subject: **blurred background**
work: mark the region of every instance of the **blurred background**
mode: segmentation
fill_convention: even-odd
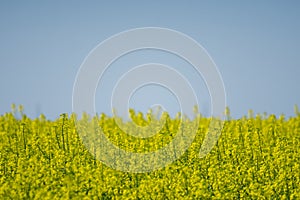
[[[230,108],[232,117],[236,118],[246,115],[249,109],[253,109],[254,113],[283,114],[290,116],[294,115],[294,104],[300,105],[300,85],[299,81],[300,69],[299,49],[300,45],[300,1],[294,1],[153,1],[30,1],[15,1],[1,0],[0,8],[0,114],[11,111],[11,103],[24,105],[25,113],[31,117],[36,117],[43,112],[49,119],[54,119],[62,113],[72,113],[72,97],[73,85],[78,71],[84,59],[95,46],[112,35],[133,28],[153,26],[177,30],[193,38],[205,48],[216,64],[223,79],[227,95],[227,104]],[[104,112],[110,115],[110,93],[119,76],[125,71],[138,64],[150,62],[158,62],[173,66],[186,76],[196,90],[201,112],[208,116],[211,110],[209,93],[201,76],[196,77],[188,64],[173,55],[157,51],[141,51],[120,59],[113,64],[103,79],[106,83],[98,86],[96,93],[96,107],[98,113]],[[178,112],[178,103],[172,94],[154,86],[148,86],[134,93],[129,103],[131,107],[144,112],[153,104],[161,104],[172,114]]]

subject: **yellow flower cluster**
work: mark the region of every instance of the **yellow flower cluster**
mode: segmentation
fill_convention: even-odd
[[[56,120],[48,120],[42,115],[36,119],[31,119],[21,112],[21,117],[15,117],[15,113],[6,113],[0,117],[0,199],[163,199],[300,199],[300,115],[286,119],[284,116],[251,116],[238,119],[227,119],[224,124],[223,131],[216,145],[208,155],[203,158],[199,158],[199,150],[208,129],[210,120],[200,115],[193,120],[186,119],[182,123],[179,117],[172,119],[164,112],[165,123],[155,136],[147,138],[137,138],[127,134],[126,131],[134,127],[133,122],[123,122],[122,130],[118,125],[117,119],[104,115],[96,116],[91,119],[86,114],[82,117],[81,122],[94,124],[94,128],[100,128],[110,141],[126,151],[139,153],[155,151],[170,143],[180,126],[184,125],[187,132],[196,119],[199,124],[196,137],[186,152],[181,157],[171,164],[161,169],[145,173],[133,173],[118,171],[107,166],[96,159],[94,154],[86,148],[83,141],[84,133],[79,138],[76,116],[63,114]],[[131,110],[133,121],[142,126],[147,126],[152,118],[135,113]]]

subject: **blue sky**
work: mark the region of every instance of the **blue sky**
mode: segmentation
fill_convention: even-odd
[[[299,51],[300,43],[300,1],[168,1],[43,1],[0,1],[0,114],[8,112],[12,103],[24,105],[26,113],[31,117],[35,117],[41,112],[50,118],[56,118],[60,113],[72,111],[72,94],[73,86],[77,72],[84,59],[92,49],[102,41],[119,32],[134,28],[154,26],[177,30],[193,38],[206,49],[218,67],[225,85],[227,97],[227,104],[230,108],[233,117],[240,117],[247,114],[248,109],[252,109],[257,113],[268,113],[294,115],[293,106],[300,103],[299,83],[300,67]],[[137,100],[130,103],[138,109],[145,109],[151,101],[146,101],[149,97],[142,95],[148,92],[134,95]],[[108,101],[103,99],[104,93],[99,90],[97,94],[97,112],[109,112],[107,105]],[[137,56],[130,57],[124,60],[126,64],[135,62],[138,57],[139,61],[150,61],[159,52],[150,52],[149,57]],[[199,89],[204,97],[200,102],[204,112],[209,113],[209,100],[206,92]],[[162,103],[172,111],[176,111],[176,100],[161,98]],[[169,64],[181,64],[174,59]],[[162,55],[159,61],[168,59]],[[147,93],[152,95],[155,87]],[[156,88],[158,93],[163,92]]]

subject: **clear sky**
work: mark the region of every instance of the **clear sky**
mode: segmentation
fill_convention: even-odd
[[[300,1],[105,1],[8,1],[1,0],[0,6],[0,113],[8,112],[12,103],[24,105],[26,113],[31,117],[35,117],[41,112],[50,118],[56,118],[60,113],[72,111],[72,94],[73,86],[77,72],[84,59],[92,49],[102,41],[115,34],[129,29],[143,27],[162,27],[177,30],[193,38],[206,49],[218,67],[225,85],[227,97],[227,104],[230,108],[233,117],[239,117],[247,114],[248,109],[252,109],[257,113],[279,114],[283,113],[289,116],[294,115],[293,106],[300,103],[300,83],[299,79],[300,71]],[[156,58],[156,61],[166,61],[169,57],[162,52],[143,52],[142,55],[149,53],[149,57],[136,54],[125,58],[123,65],[136,64]],[[154,103],[149,96],[154,95],[155,86],[147,92],[135,94],[131,106],[141,110]],[[108,100],[103,100],[110,88],[97,92],[97,112],[109,112]],[[209,113],[210,107],[207,92],[201,90],[202,86],[199,86],[200,96],[206,96],[199,101],[204,113]],[[189,72],[178,59],[170,59],[170,65],[180,65],[183,74],[187,73],[187,79],[193,81]],[[171,98],[167,99],[161,98],[162,104],[173,112],[177,101]],[[162,88],[155,88],[158,94],[163,93]],[[116,67],[112,74],[120,72]]]

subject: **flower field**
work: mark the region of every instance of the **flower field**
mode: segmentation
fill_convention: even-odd
[[[198,126],[196,136],[188,150],[181,157],[171,164],[161,169],[145,173],[132,173],[119,171],[111,168],[96,159],[94,154],[85,147],[76,127],[76,116],[63,114],[55,120],[49,120],[43,115],[35,119],[28,118],[21,110],[17,118],[15,112],[7,113],[0,116],[0,199],[200,199],[300,199],[300,115],[298,111],[294,117],[286,118],[284,116],[266,115],[249,116],[238,119],[227,119],[224,124],[223,130],[217,144],[208,155],[203,158],[199,158],[199,150],[207,132],[210,119],[200,115],[194,119],[184,121],[185,131],[189,131],[189,124],[198,119]],[[114,118],[102,114],[91,119],[86,115],[81,119],[86,123],[92,123],[101,128],[109,140],[124,150],[140,153],[158,150],[170,142],[181,125],[179,118],[171,118],[165,113],[166,122],[156,135],[149,138],[137,139],[126,134],[115,122]],[[140,114],[132,112],[133,121],[145,127],[150,120]],[[125,126],[129,129],[133,126],[129,121]],[[113,160],[114,155],[110,155]]]

